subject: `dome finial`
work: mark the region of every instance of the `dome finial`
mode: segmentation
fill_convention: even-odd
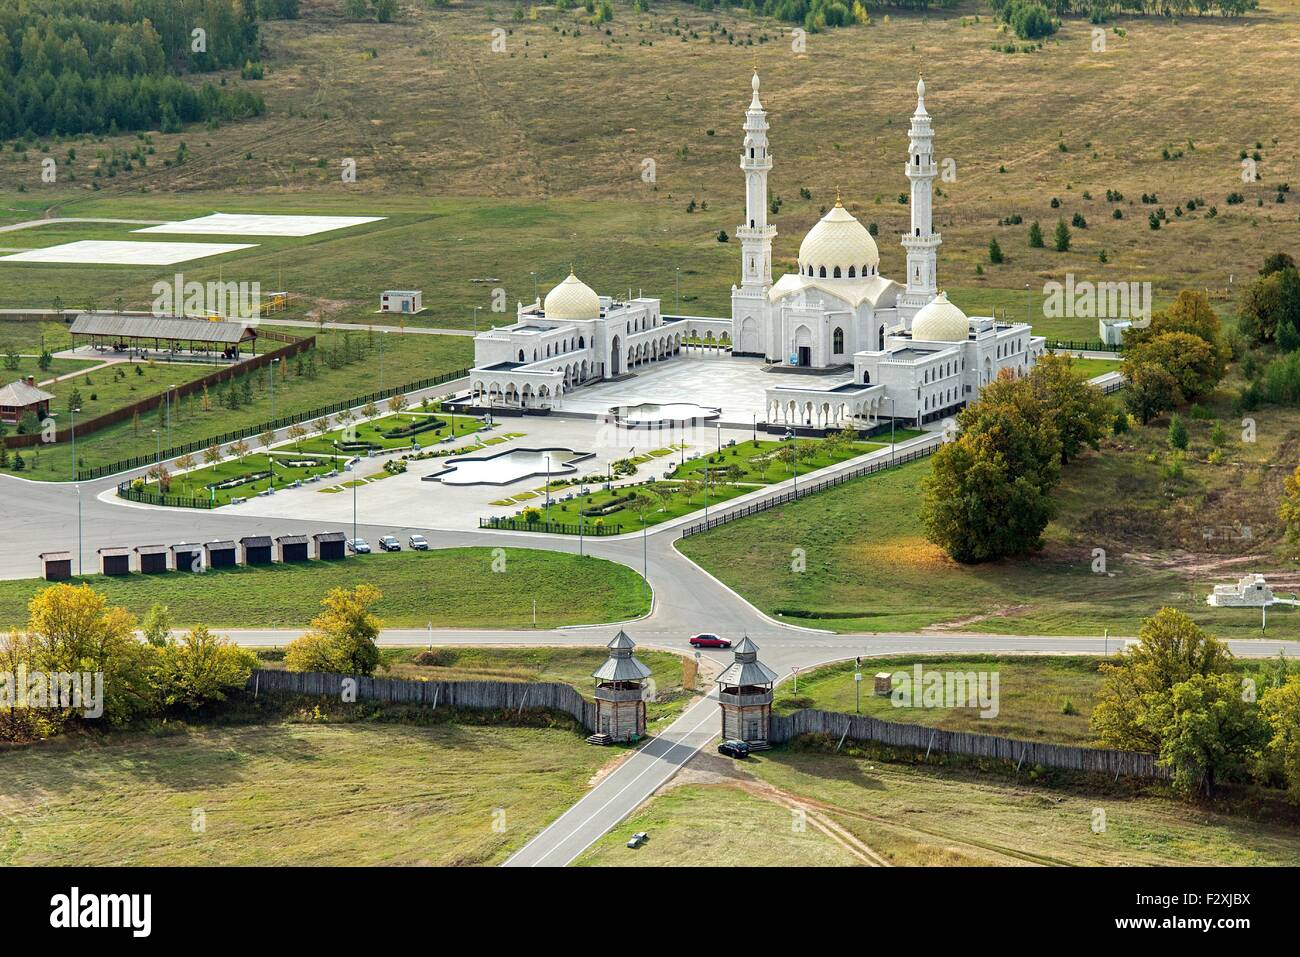
[[[925,93],[925,86],[923,76],[924,75],[918,74],[917,94],[919,101],[923,100]]]
[[[843,208],[843,204],[841,198],[841,194],[839,188],[837,184],[836,191],[836,201],[835,203],[836,207]]]
[[[758,73],[757,64],[755,63],[753,70],[753,75],[751,81],[751,86],[754,93],[757,94],[760,87],[760,82]]]

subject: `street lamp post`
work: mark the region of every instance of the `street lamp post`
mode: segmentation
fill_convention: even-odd
[[[270,367],[270,389],[271,411],[271,427],[274,431],[276,418],[275,395],[275,384],[274,373],[276,365],[281,361],[278,357],[271,360]]]
[[[353,532],[354,552],[355,550],[355,544],[357,537],[357,480],[355,473],[352,481],[353,515],[352,528]]]
[[[167,444],[170,450],[172,446],[171,413],[171,404],[170,399],[172,392],[178,387],[174,384],[170,384],[165,397],[166,405],[166,418]]]
[[[82,514],[82,505],[80,489],[80,484],[76,483],[78,523],[78,577],[84,577],[83,558],[83,537]]]
[[[546,517],[545,521],[549,526],[549,509],[551,502],[551,492],[550,488],[551,480],[551,455],[545,455],[546,467],[546,501],[545,505]]]
[[[78,477],[78,473],[75,438],[75,414],[81,410],[75,407],[70,406],[69,410],[71,426],[71,441],[73,477],[75,481]]]
[[[380,392],[382,393],[384,389],[384,379],[385,349],[387,330],[384,330],[381,336],[380,345],[380,367],[379,382]]]
[[[1030,283],[1025,283],[1026,295],[1026,323],[1032,325],[1031,318],[1031,308]]]
[[[891,405],[891,427],[890,462],[893,463],[895,455],[895,438],[896,434],[895,404],[895,400],[893,396],[889,397]]]
[[[482,307],[474,306],[472,316],[473,314],[473,330],[476,337],[477,334],[477,315]]]
[[[680,313],[680,267],[675,267],[676,290],[675,297],[675,311]]]

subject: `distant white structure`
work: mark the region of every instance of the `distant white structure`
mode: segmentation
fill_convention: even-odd
[[[1267,584],[1262,574],[1249,574],[1244,576],[1235,583],[1226,585],[1216,585],[1207,599],[1208,604],[1219,607],[1265,607],[1278,601],[1274,596],[1272,590]]]
[[[1099,336],[1104,344],[1114,346],[1122,346],[1124,332],[1134,327],[1134,321],[1127,319],[1100,319],[1099,324]]]
[[[389,290],[382,293],[380,303],[380,311],[412,314],[421,312],[423,308],[422,303],[422,290]]]

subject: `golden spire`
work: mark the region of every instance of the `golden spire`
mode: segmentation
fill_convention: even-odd
[[[836,207],[842,208],[843,204],[842,203],[840,191],[839,187],[837,185],[836,190]]]

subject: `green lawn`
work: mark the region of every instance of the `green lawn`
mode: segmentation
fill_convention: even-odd
[[[272,391],[276,416],[307,412],[326,404],[371,393],[380,388],[378,335],[360,329],[354,333],[327,332],[318,336],[315,374],[305,359],[300,363],[296,358],[282,364],[273,377],[266,367],[248,374],[252,400],[232,410],[222,403],[224,388],[181,398],[171,405],[171,436],[173,445],[209,438],[239,428],[255,427],[272,419]],[[383,381],[389,387],[435,376],[465,367],[471,362],[472,346],[464,337],[389,334],[384,340]],[[144,372],[140,377],[128,368],[126,378],[114,381],[112,372],[93,373],[91,386],[78,377],[50,390],[60,397],[52,404],[61,425],[66,417],[66,397],[74,385],[82,392],[84,410],[103,412],[111,394],[135,387],[138,391],[126,395],[136,398],[159,393],[186,371],[196,376],[208,370],[200,366],[135,364]],[[157,439],[153,429],[165,428],[165,416],[152,411],[135,422],[126,421],[77,438],[77,455],[83,467],[91,467],[133,456],[154,454]],[[24,450],[25,477],[40,480],[71,480],[72,472],[70,443]],[[350,361],[342,361],[345,336],[354,356]],[[90,400],[91,393],[99,393],[99,400]],[[310,328],[297,331],[310,335]]]
[[[1100,684],[1099,657],[1039,657],[978,655],[974,656],[904,656],[865,659],[862,664],[861,714],[897,722],[919,724],[950,730],[1085,746],[1096,743],[1088,727],[1095,693]],[[905,672],[911,677],[916,663],[926,672],[994,673],[998,675],[997,716],[982,717],[978,708],[895,707],[890,698],[873,694],[873,676],[878,672]],[[784,714],[805,707],[852,714],[858,707],[854,680],[855,664],[850,661],[825,666],[799,675],[797,693],[789,681],[781,684],[775,707]],[[1067,700],[1073,707],[1073,714],[1062,713]]]
[[[573,525],[572,534],[577,534],[580,523],[589,528],[599,525],[625,532],[653,526],[705,508],[706,494],[703,486],[688,499],[682,484],[675,482],[648,482],[596,491],[562,502],[554,491],[548,509],[543,492],[527,503],[527,507],[540,510],[540,518],[534,530],[545,531],[547,522]],[[580,511],[600,508],[632,495],[639,488],[652,488],[658,496],[651,507],[641,512],[634,501],[601,516],[589,515],[580,519]],[[709,507],[755,490],[755,486],[737,485],[711,485],[706,493]],[[514,517],[522,518],[523,509]],[[513,497],[517,501],[523,496],[517,495]]]
[[[226,505],[236,498],[246,499],[272,487],[281,489],[314,476],[326,476],[342,469],[348,458],[341,456],[312,455],[290,451],[271,454],[253,453],[241,459],[233,459],[173,476],[168,494],[215,501],[219,505]],[[157,481],[144,481],[142,487],[149,492],[157,492]],[[201,460],[201,455],[195,454],[195,460]],[[228,484],[243,479],[236,485]]]
[[[1159,471],[1136,452],[1124,460],[1109,450],[1068,465],[1059,495],[1063,519],[1048,528],[1049,550],[1042,556],[967,566],[954,563],[924,537],[919,517],[920,483],[931,467],[927,459],[859,479],[679,542],[680,550],[770,614],[799,623],[841,631],[910,631],[941,624],[958,631],[1021,634],[1136,634],[1141,620],[1165,605],[1179,608],[1211,631],[1224,637],[1259,637],[1259,613],[1248,609],[1213,609],[1203,602],[1212,582],[1231,580],[1233,572],[1185,577],[1177,563],[1153,562],[1126,553],[1134,546],[1115,536],[1134,535],[1140,520],[1167,521],[1172,509],[1157,477],[1148,484],[1137,483],[1135,471]],[[1300,612],[1280,606],[1271,612],[1269,636],[1293,637],[1300,628]],[[1091,547],[1108,544],[1107,574],[1093,573]],[[1127,520],[1114,516],[1113,509],[1147,508],[1138,495],[1164,502]],[[806,571],[792,571],[791,553],[796,547],[806,551]],[[1098,492],[1111,487],[1127,489],[1128,501]],[[1143,548],[1169,547],[1165,544],[1141,542]]]
[[[55,413],[61,427],[67,424],[72,396],[80,395],[80,410],[76,416],[79,424],[145,398],[165,392],[172,385],[180,386],[210,374],[222,367],[212,364],[193,362],[170,362],[147,360],[118,364],[67,379],[42,387],[56,397],[51,402],[51,411]],[[149,427],[157,426],[156,413],[150,416]],[[176,421],[176,407],[173,405],[173,426]],[[78,445],[82,444],[80,435]]]
[[[378,450],[411,449],[413,438],[424,450],[445,438],[463,436],[480,430],[484,424],[476,417],[435,412],[412,411],[388,415],[330,431],[322,435],[315,435],[300,442],[291,443],[290,447],[296,450],[326,454],[340,450],[339,444],[345,441],[350,445],[368,445]],[[441,425],[405,436],[390,436],[383,434],[424,424],[433,419],[439,421]]]
[[[0,383],[4,384],[30,376],[35,378],[38,384],[47,392],[51,390],[41,384],[57,377],[98,365],[95,360],[81,359],[52,358],[47,369],[40,369],[38,357],[30,355],[12,356],[6,353],[4,367],[0,374]],[[0,345],[0,352],[4,352],[4,346]]]
[[[781,449],[790,444],[797,450],[802,446],[805,457],[799,459],[797,468],[800,475],[863,455],[883,447],[879,442],[855,442],[842,450],[826,451],[821,440],[800,440],[799,444],[783,441],[747,440],[678,465],[670,472],[670,478],[687,479],[703,482],[707,473],[712,484],[727,476],[730,470],[734,469],[735,482],[766,484],[789,480],[795,473],[790,465],[779,460],[777,456]],[[907,430],[909,438],[918,433]]]
[[[536,600],[538,628],[623,620],[642,615],[649,611],[649,598],[641,577],[628,568],[608,561],[570,554],[526,549],[505,549],[504,571],[494,573],[492,549],[458,548],[426,552],[376,553],[338,561],[246,567],[191,573],[120,577],[87,576],[86,582],[107,595],[110,602],[143,616],[155,601],[168,605],[179,624],[201,623],[226,628],[304,627],[319,610],[320,599],[331,588],[370,582],[385,592],[375,611],[388,627],[530,628]],[[32,579],[0,581],[0,628],[19,627],[27,621],[26,604],[47,583]]]
[[[1074,371],[1085,378],[1091,379],[1106,373],[1120,371],[1122,362],[1118,359],[1109,359],[1072,357],[1071,364]]]
[[[129,732],[67,737],[8,751],[0,760],[0,865],[265,866],[481,865],[498,863],[581,797],[611,752],[588,745],[571,729],[440,723],[420,727],[395,724],[288,722],[266,725],[175,728],[165,733]]]

